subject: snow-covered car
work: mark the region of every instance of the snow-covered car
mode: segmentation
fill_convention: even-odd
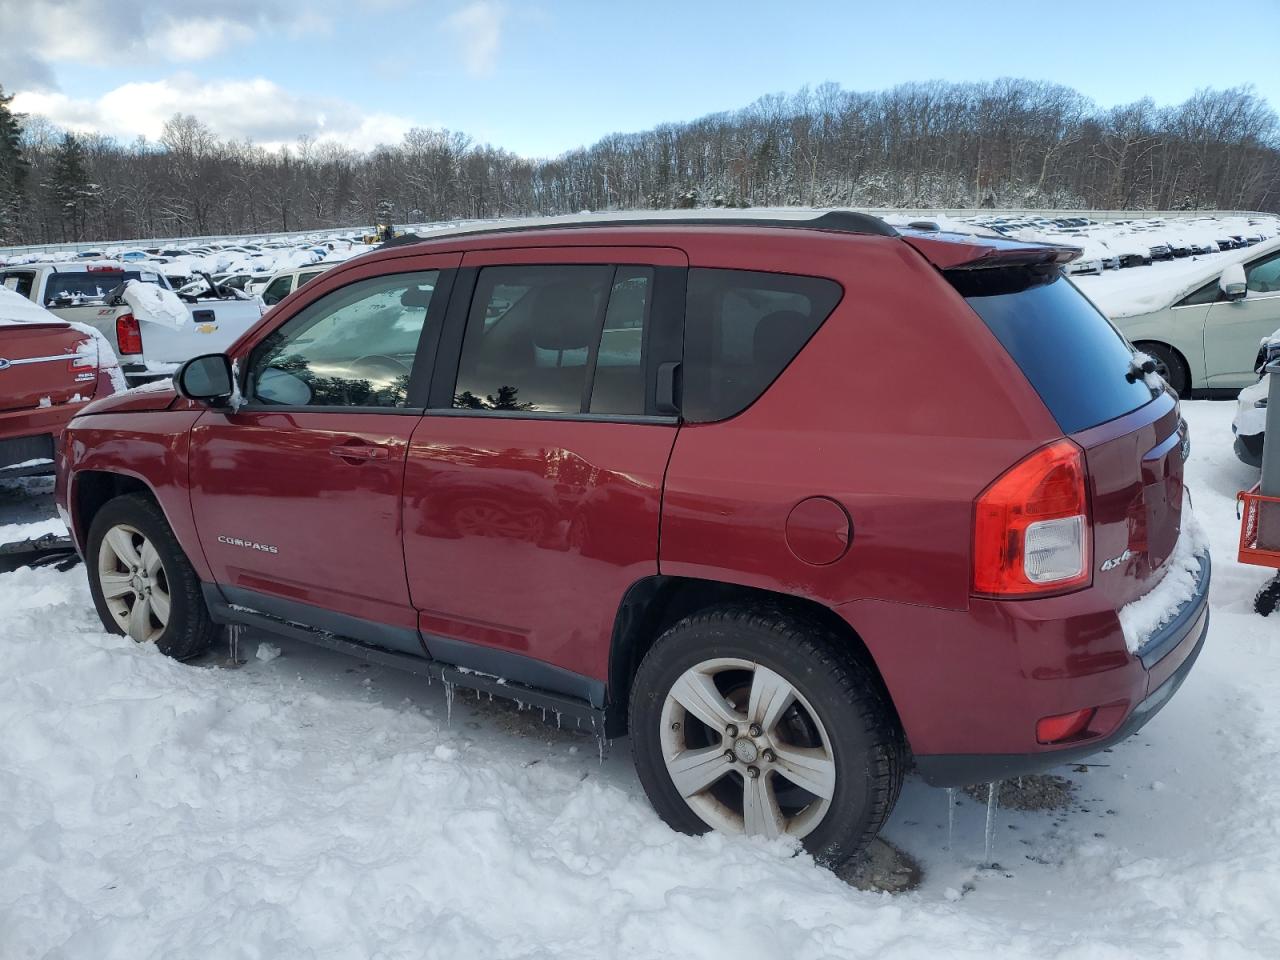
[[[34,264],[0,270],[0,284],[46,308],[62,319],[94,327],[104,336],[119,359],[126,378],[132,382],[142,382],[169,375],[181,362],[195,355],[225,349],[261,317],[262,308],[257,299],[202,300],[186,305],[171,289],[165,277],[143,265],[106,261],[96,263]]]
[[[1266,425],[1267,404],[1270,387],[1270,375],[1264,373],[1259,381],[1241,390],[1237,400],[1237,408],[1232,424],[1235,453],[1242,462],[1255,467],[1261,467],[1263,444]]]
[[[1280,329],[1260,343],[1256,364],[1259,381],[1242,389],[1237,398],[1237,407],[1232,424],[1235,453],[1242,462],[1255,467],[1261,466],[1271,376],[1266,370],[1267,365],[1280,357]]]
[[[0,478],[53,473],[56,441],[65,426],[87,403],[125,388],[112,348],[94,328],[65,321],[9,289],[0,286]]]
[[[1133,344],[1156,360],[1161,374],[1184,398],[1194,391],[1237,390],[1256,381],[1254,366],[1259,342],[1280,326],[1280,237],[1255,246],[1142,271],[1124,271],[1108,277],[1085,278],[1082,288]]]

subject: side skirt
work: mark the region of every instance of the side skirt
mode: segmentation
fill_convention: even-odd
[[[448,684],[503,697],[534,708],[554,712],[602,735],[605,728],[605,709],[592,705],[588,700],[548,690],[437,660],[367,644],[256,610],[242,604],[229,603],[216,585],[205,583],[201,587],[212,618],[216,623],[244,625],[330,649],[382,666],[387,666]]]

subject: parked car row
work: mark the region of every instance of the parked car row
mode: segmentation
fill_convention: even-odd
[[[1017,239],[1068,243],[1082,248],[1082,256],[1067,268],[1072,274],[1098,274],[1106,270],[1149,265],[1153,262],[1219,253],[1260,243],[1276,234],[1275,218],[1255,217],[1211,218],[1190,216],[1173,220],[1161,218],[1118,220],[1102,223],[1083,217],[1021,217],[997,216],[968,218],[969,222]]]
[[[189,296],[185,302],[177,297],[164,276],[154,271],[147,260],[56,263],[37,263],[0,269],[0,285],[64,319],[93,327],[106,339],[121,363],[125,378],[136,383],[168,375],[178,363],[202,352],[226,348],[262,316],[262,304],[255,298],[242,294],[212,298]],[[130,290],[132,284],[141,285],[140,296],[131,297]],[[152,305],[167,305],[169,312],[157,314]]]

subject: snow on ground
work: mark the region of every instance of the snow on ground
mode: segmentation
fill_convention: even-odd
[[[895,896],[859,892],[782,843],[675,835],[651,811],[631,769],[625,741],[608,745],[601,761],[593,738],[459,690],[449,706],[443,688],[294,642],[254,634],[242,641],[243,668],[227,669],[223,650],[187,666],[100,631],[80,566],[67,572],[23,566],[0,577],[0,958],[23,958],[558,958],[578,957],[787,958],[865,957],[1070,959],[1280,957],[1280,621],[1255,616],[1250,601],[1267,572],[1236,564],[1234,494],[1257,477],[1231,455],[1231,403],[1185,403],[1193,436],[1188,485],[1214,551],[1213,622],[1204,653],[1179,695],[1144,731],[1084,768],[1057,771],[1075,781],[1077,800],[1068,811],[998,813],[992,868],[984,868],[984,806],[957,792],[954,835],[948,836],[948,794],[910,778],[886,836],[921,862],[926,876],[918,891]],[[20,488],[28,502],[47,496],[47,484]],[[0,510],[21,509],[17,494],[0,492]]]

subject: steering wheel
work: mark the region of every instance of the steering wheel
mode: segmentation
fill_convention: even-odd
[[[393,380],[401,376],[408,376],[411,372],[410,367],[401,361],[387,355],[366,355],[355,360],[351,366],[352,370],[367,377],[372,380],[377,379]]]

